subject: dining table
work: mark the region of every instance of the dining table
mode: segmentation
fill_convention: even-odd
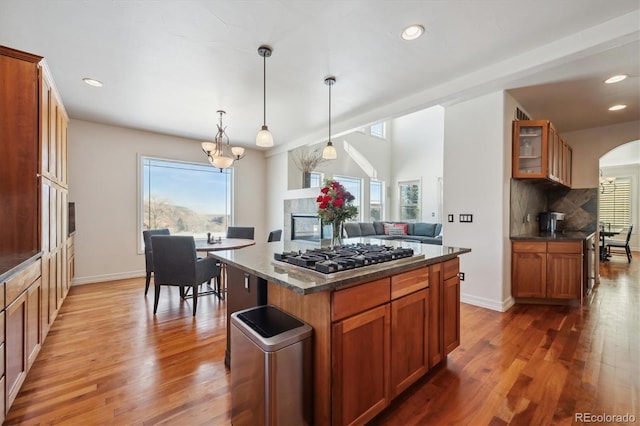
[[[600,261],[604,262],[608,261],[609,257],[606,252],[605,242],[605,238],[615,236],[620,234],[623,230],[605,230],[601,229],[599,232],[600,234]]]
[[[212,238],[210,242],[206,239],[195,239],[196,252],[206,252],[230,250],[236,250],[256,244],[255,240],[251,239],[231,238],[220,237],[218,238]],[[219,291],[209,286],[206,290],[198,292],[198,296],[212,294],[217,296],[220,300],[224,300],[224,294],[226,291],[226,276],[225,265],[221,263],[220,280],[220,289]]]

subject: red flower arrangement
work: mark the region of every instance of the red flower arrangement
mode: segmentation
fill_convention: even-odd
[[[342,186],[338,181],[325,179],[325,184],[321,189],[321,193],[316,200],[318,204],[318,214],[324,223],[340,223],[357,216],[358,212],[357,207],[351,203],[356,198]]]

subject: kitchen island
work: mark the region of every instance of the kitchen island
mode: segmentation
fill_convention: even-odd
[[[412,242],[356,238],[345,240],[345,244],[369,243],[413,249],[413,256],[327,274],[274,260],[275,253],[312,249],[320,244],[309,242],[282,242],[258,244],[241,250],[213,252],[208,254],[224,263],[228,274],[227,315],[250,306],[234,301],[249,295],[248,304],[270,303],[313,326],[313,424],[364,424],[383,410],[393,399],[432,368],[445,362],[447,354],[459,345],[459,256],[470,249],[421,244]]]

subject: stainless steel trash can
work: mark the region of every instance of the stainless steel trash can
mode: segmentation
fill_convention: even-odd
[[[231,421],[234,426],[251,425],[305,425],[312,423],[312,378],[311,345],[312,327],[275,307],[268,304],[232,313],[231,318]]]

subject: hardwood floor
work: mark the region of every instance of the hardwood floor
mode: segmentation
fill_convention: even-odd
[[[461,345],[449,355],[447,367],[439,369],[417,383],[371,423],[377,425],[431,425],[568,424],[575,423],[575,413],[618,415],[631,414],[640,422],[640,280],[639,253],[635,253],[631,265],[622,256],[600,266],[601,282],[582,308],[532,305],[518,305],[505,314],[463,304],[461,310]],[[225,345],[225,304],[210,296],[199,298],[196,319],[191,316],[191,301],[180,301],[176,290],[163,287],[157,316],[153,317],[153,295],[143,296],[144,278],[72,287],[43,347],[7,417],[5,424],[126,425],[130,424],[211,425],[230,425],[229,374],[223,364]]]

